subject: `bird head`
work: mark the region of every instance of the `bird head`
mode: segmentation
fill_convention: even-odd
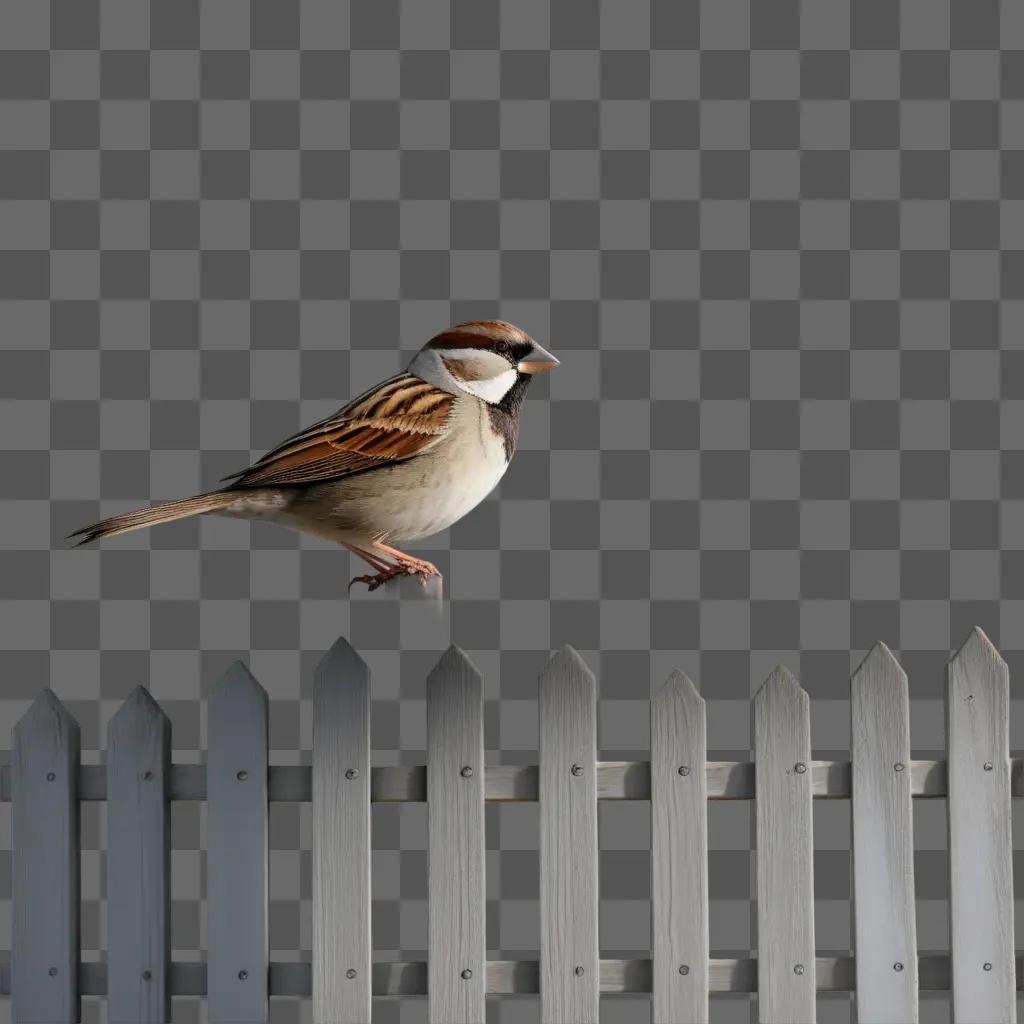
[[[552,369],[560,362],[520,329],[504,321],[487,320],[467,322],[453,326],[429,340],[409,364],[409,372],[451,393],[466,392],[491,404],[499,404],[516,384],[524,386],[533,375]]]

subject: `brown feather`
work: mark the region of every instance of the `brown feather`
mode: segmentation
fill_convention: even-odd
[[[457,380],[464,381],[473,381],[487,378],[487,371],[478,359],[453,358],[442,355],[441,360],[448,372]]]
[[[519,328],[505,321],[493,320],[482,320],[458,324],[442,332],[429,341],[426,347],[435,349],[442,348],[491,348],[495,341],[503,340],[513,344],[519,344],[530,341],[529,336]]]
[[[294,435],[258,460],[253,466],[236,474],[232,489],[325,481],[408,459],[433,444],[446,430],[454,397],[413,375],[401,374],[361,396],[331,416]]]
[[[82,536],[77,546],[118,534],[220,509],[231,504],[237,499],[237,495],[224,492],[212,492],[187,498],[165,502],[112,517],[74,531],[69,537]]]

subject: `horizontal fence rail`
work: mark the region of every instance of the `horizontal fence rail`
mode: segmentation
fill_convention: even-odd
[[[51,689],[43,689],[14,729],[11,765],[0,766],[0,800],[14,803],[12,954],[0,967],[0,995],[11,995],[14,1024],[76,1024],[82,996],[106,996],[113,1023],[156,1024],[168,1020],[171,996],[206,996],[210,1024],[267,1024],[271,996],[312,997],[315,1024],[368,1022],[374,996],[426,995],[431,1024],[483,1021],[486,995],[539,994],[544,1024],[598,1024],[600,995],[650,993],[654,1024],[684,1020],[707,1024],[710,993],[757,993],[760,1022],[814,1021],[817,992],[853,992],[860,1024],[918,1020],[918,991],[953,991],[953,1024],[1015,1024],[1017,992],[1024,989],[1024,959],[1014,951],[1011,799],[1024,797],[1024,759],[1010,759],[1008,666],[977,627],[946,666],[947,758],[912,760],[907,677],[884,643],[873,647],[851,678],[851,760],[813,760],[809,697],[785,666],[776,667],[753,699],[755,761],[708,761],[705,703],[692,681],[675,672],[651,698],[651,760],[597,761],[597,681],[581,657],[569,647],[553,657],[538,682],[539,748],[535,764],[485,766],[483,678],[463,652],[451,647],[426,680],[427,764],[396,767],[371,766],[371,678],[366,664],[343,638],[323,657],[315,676],[312,764],[270,766],[268,693],[240,662],[232,665],[210,692],[206,764],[171,764],[171,723],[146,689],[137,687],[109,723],[106,764],[81,765],[79,726]],[[428,960],[410,962],[372,961],[370,804],[426,801],[428,820]],[[536,960],[486,960],[486,802],[539,802],[541,943]],[[651,802],[652,943],[649,957],[607,960],[600,957],[597,803],[601,799]],[[758,957],[716,958],[709,947],[707,800],[756,800]],[[270,802],[311,802],[313,826],[313,948],[311,962],[271,962],[268,955],[268,815]],[[854,957],[815,955],[812,800],[852,799]],[[207,801],[207,961],[177,963],[170,958],[170,802]],[[947,799],[952,935],[949,954],[918,954],[915,928],[912,799]],[[82,963],[79,946],[79,804],[85,800],[108,803],[108,960]]]
[[[650,761],[597,761],[597,800],[651,800]],[[405,766],[379,766],[371,768],[370,798],[371,802],[427,802],[426,767],[419,765]],[[538,765],[489,765],[484,768],[484,800],[491,802],[537,802],[539,798]],[[707,800],[755,800],[755,762],[731,761],[710,761],[706,762]],[[312,798],[312,768],[307,765],[271,765],[268,770],[268,801],[273,802],[310,802]],[[852,763],[845,760],[812,760],[808,765],[813,799],[849,799],[852,795]],[[916,759],[907,763],[913,799],[944,798],[948,796],[945,759]],[[168,798],[175,801],[203,801],[207,800],[206,765],[180,764],[170,766]],[[81,765],[78,769],[78,800],[91,802],[107,800],[106,768],[101,765]],[[1010,760],[1010,796],[1024,799],[1024,757]],[[9,766],[0,766],[0,802],[10,802]]]
[[[372,966],[372,996],[383,997],[427,994],[427,961],[376,961]],[[540,991],[540,964],[534,960],[489,960],[485,966],[487,995],[537,995]],[[652,960],[642,959],[602,959],[599,963],[599,988],[603,995],[652,993]],[[709,989],[712,994],[757,993],[757,958],[711,958],[709,962]],[[304,998],[312,996],[312,963],[272,961],[269,966],[268,988],[271,996]],[[855,993],[855,957],[817,957],[815,969],[816,992]],[[182,961],[171,963],[167,984],[172,995],[198,997],[207,995],[207,963]],[[951,988],[950,957],[942,954],[926,954],[918,957],[920,992],[948,992]],[[80,995],[101,996],[108,995],[108,971],[106,963],[84,960],[79,967]],[[0,962],[0,996],[10,995],[10,964]],[[1016,957],[1016,989],[1024,993],[1024,956]]]

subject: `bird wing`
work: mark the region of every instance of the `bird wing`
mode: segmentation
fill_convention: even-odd
[[[291,436],[248,468],[224,478],[234,480],[228,488],[237,489],[327,481],[406,460],[435,445],[447,431],[454,396],[410,374],[403,373],[375,387],[330,416]]]

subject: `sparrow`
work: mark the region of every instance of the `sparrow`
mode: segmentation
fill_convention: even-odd
[[[458,324],[431,338],[414,357],[405,371],[373,387],[330,416],[289,437],[249,467],[221,479],[232,481],[219,489],[117,515],[73,532],[69,537],[81,537],[76,546],[129,531],[192,516],[211,514],[278,523],[337,543],[367,562],[375,572],[353,578],[373,590],[398,576],[441,576],[435,565],[402,552],[395,545],[415,541],[448,528],[477,506],[500,482],[515,452],[522,404],[533,376],[556,367],[559,361],[521,329],[505,321],[483,320]]]

